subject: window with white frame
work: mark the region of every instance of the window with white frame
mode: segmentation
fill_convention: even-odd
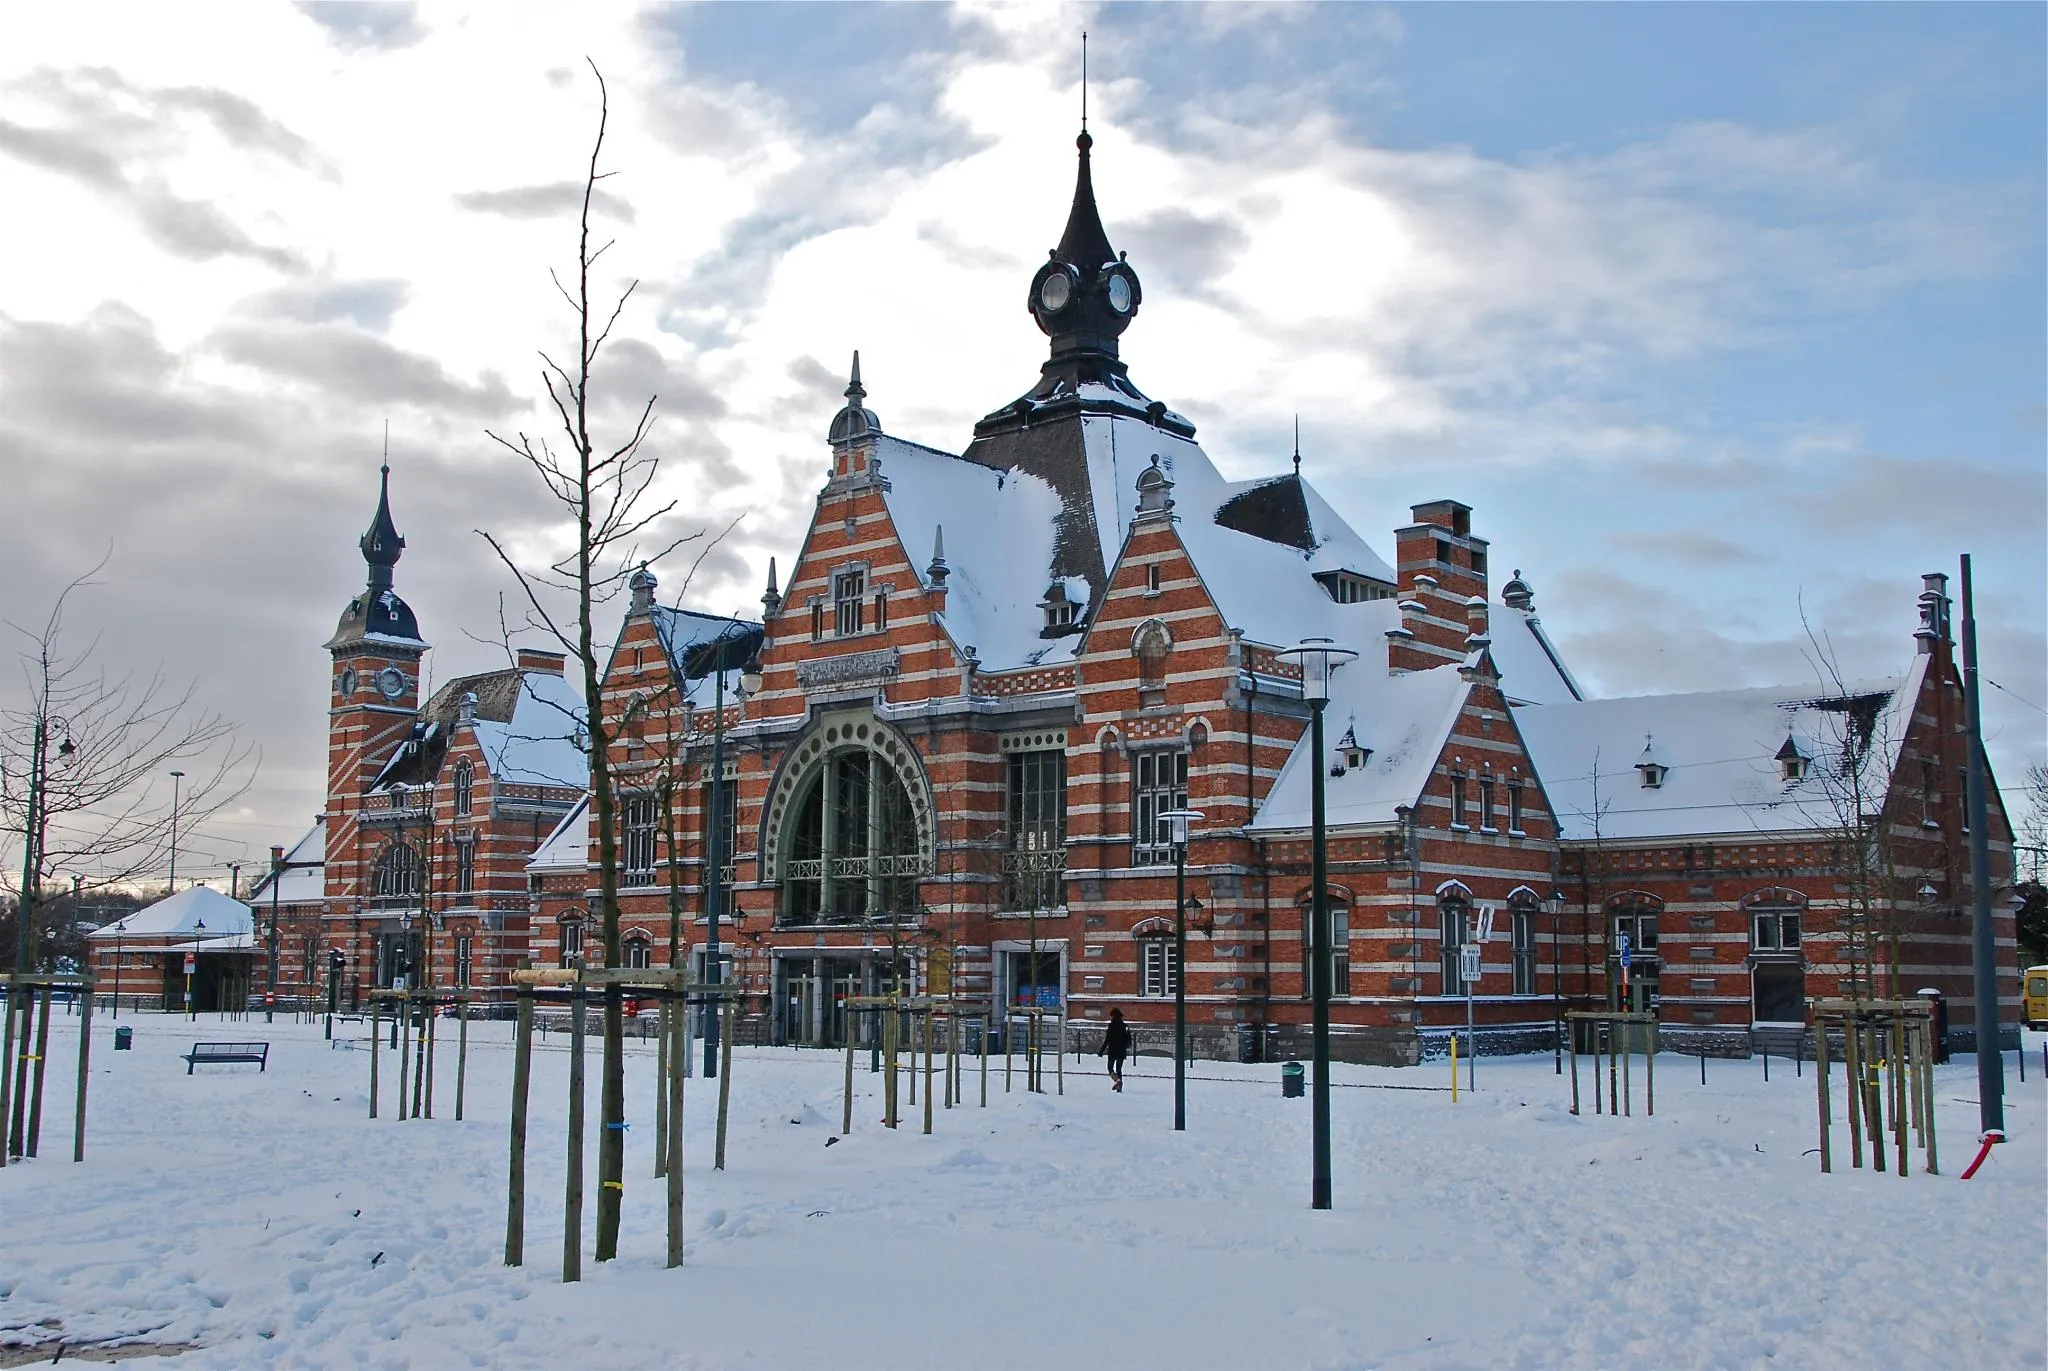
[[[454,814],[459,817],[468,817],[473,811],[473,766],[466,758],[458,762],[454,770],[453,787]]]
[[[473,946],[473,937],[468,935],[458,935],[455,939],[455,968],[456,984],[458,988],[468,989],[472,982],[474,965]]]
[[[647,938],[635,936],[625,940],[622,947],[623,966],[628,969],[646,970],[651,966],[651,943]]]
[[[1458,828],[1468,826],[1468,816],[1466,782],[1466,775],[1462,770],[1454,769],[1450,773],[1450,823]]]
[[[464,896],[474,892],[477,839],[473,834],[456,838],[455,845],[456,864],[455,883],[455,892]]]
[[[1533,903],[1518,900],[1510,907],[1512,970],[1512,993],[1516,995],[1532,995],[1537,993],[1536,909]]]
[[[1482,775],[1479,781],[1480,815],[1480,827],[1482,832],[1495,832],[1495,779],[1489,775]]]
[[[579,967],[583,962],[583,921],[579,916],[571,915],[562,917],[558,922],[558,966],[564,969]]]
[[[849,636],[862,633],[864,625],[864,597],[866,593],[866,574],[864,569],[856,568],[836,573],[833,579],[835,616],[835,632],[837,636]]]
[[[1441,896],[1439,903],[1441,936],[1440,961],[1442,995],[1462,995],[1466,988],[1460,965],[1460,950],[1468,939],[1470,904],[1461,892],[1451,891]]]
[[[1157,935],[1139,941],[1140,961],[1140,995],[1149,998],[1173,996],[1179,987],[1181,970],[1173,939]]]
[[[1142,751],[1134,755],[1133,834],[1133,865],[1171,864],[1175,856],[1168,827],[1159,816],[1186,807],[1188,754],[1182,749]]]
[[[653,793],[632,793],[624,797],[625,840],[621,866],[623,882],[629,886],[644,886],[654,884],[656,863],[657,798]]]
[[[1333,896],[1328,901],[1328,913],[1330,924],[1330,992],[1334,997],[1351,995],[1351,967],[1349,917],[1348,904]],[[1313,900],[1302,904],[1304,993],[1313,994],[1312,966],[1309,960],[1313,946]]]
[[[1520,779],[1510,779],[1507,784],[1508,822],[1508,831],[1512,834],[1521,834],[1524,830],[1523,790],[1525,785]]]
[[[1761,904],[1751,908],[1752,949],[1757,952],[1798,954],[1801,949],[1801,910],[1797,905],[1781,904]]]

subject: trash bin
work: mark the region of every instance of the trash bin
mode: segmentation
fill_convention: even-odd
[[[1931,1003],[1931,1029],[1933,1061],[1937,1064],[1946,1064],[1950,1058],[1948,1042],[1948,1012],[1944,997],[1938,989],[1929,987],[1920,990],[1916,993]]]
[[[1283,1065],[1281,1075],[1284,1098],[1302,1097],[1305,1092],[1304,1066],[1298,1061],[1289,1061]]]
[[[1237,1040],[1238,1062],[1250,1065],[1259,1061],[1260,1025],[1242,1023],[1237,1026]]]
[[[114,1050],[121,1051],[132,1050],[132,1043],[133,1031],[131,1027],[123,1025],[116,1028],[114,1035]]]

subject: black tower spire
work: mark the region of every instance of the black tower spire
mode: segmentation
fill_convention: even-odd
[[[359,547],[369,570],[368,584],[372,592],[388,591],[393,583],[393,568],[401,556],[406,541],[396,530],[389,504],[389,468],[387,463],[381,468],[379,501],[371,524],[359,541]]]

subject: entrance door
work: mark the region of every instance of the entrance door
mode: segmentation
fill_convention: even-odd
[[[1804,1023],[1805,1013],[1804,975],[1799,963],[1773,963],[1759,962],[1752,969],[1753,1007],[1753,1023]]]

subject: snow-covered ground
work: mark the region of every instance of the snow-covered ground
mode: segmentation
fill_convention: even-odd
[[[2048,1359],[2043,1080],[2007,1072],[2009,1142],[1964,1184],[1978,1114],[1973,1058],[1938,1069],[1941,1177],[1847,1170],[1847,1128],[1836,1124],[1837,1174],[1817,1173],[1812,1068],[1732,1062],[1661,1058],[1656,1116],[1627,1118],[1574,1116],[1548,1056],[1479,1062],[1478,1092],[1451,1103],[1443,1067],[1337,1072],[1341,1088],[1335,1094],[1335,1211],[1309,1210],[1309,1107],[1280,1097],[1277,1067],[1197,1065],[1186,1134],[1172,1132],[1169,1064],[1149,1058],[1120,1096],[1069,1058],[1065,1096],[1005,1093],[995,1072],[988,1106],[939,1110],[935,1136],[879,1128],[878,1079],[860,1071],[854,1133],[836,1146],[841,1059],[821,1052],[738,1052],[728,1170],[709,1169],[713,1093],[692,1080],[687,1113],[687,1266],[663,1270],[662,1185],[651,1178],[653,1053],[636,1044],[629,1062],[630,1140],[622,1258],[559,1284],[567,1057],[559,1034],[536,1054],[525,1268],[502,1266],[510,1055],[507,1025],[474,1032],[467,1122],[452,1122],[452,1053],[443,1059],[437,1120],[367,1119],[367,1052],[329,1049],[314,1026],[140,1016],[133,1053],[111,1052],[112,1022],[95,1020],[89,1157],[69,1164],[69,1086],[76,1020],[61,1020],[40,1161],[0,1171],[0,1343],[116,1338],[197,1344],[175,1367],[965,1368],[1032,1365],[1201,1368],[2041,1367]],[[193,1039],[270,1039],[270,1067],[205,1067],[190,1077],[179,1055]]]

